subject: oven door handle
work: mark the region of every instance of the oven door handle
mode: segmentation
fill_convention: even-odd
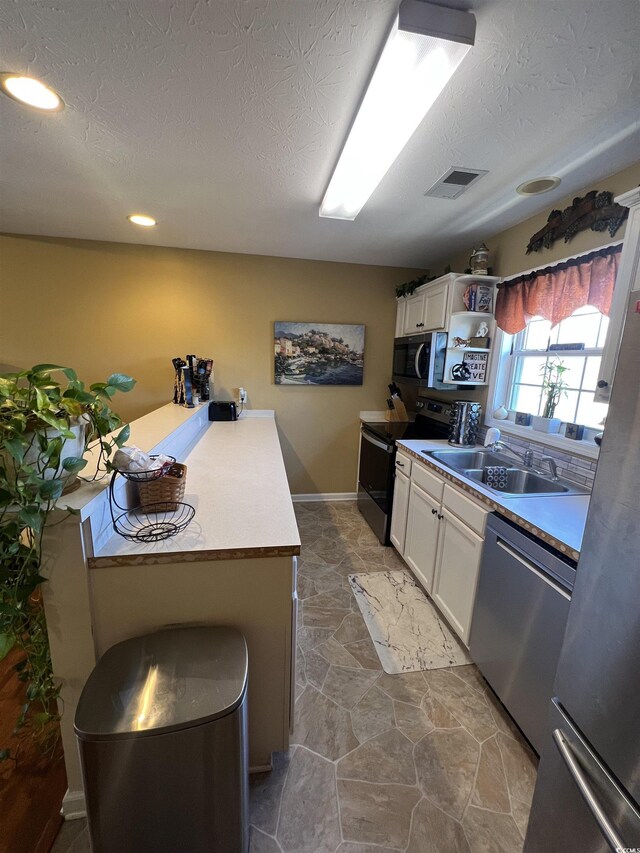
[[[415,372],[418,378],[421,379],[423,378],[419,368],[419,360],[423,349],[425,345],[424,343],[421,343],[416,351],[414,368],[415,366]]]
[[[384,450],[385,452],[390,454],[393,453],[394,448],[393,447],[378,440],[374,438],[368,433],[364,430],[361,430],[361,437],[380,449]]]

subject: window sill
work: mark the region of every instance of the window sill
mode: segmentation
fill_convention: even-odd
[[[595,459],[599,457],[599,447],[592,441],[579,441],[567,438],[561,435],[548,434],[535,430],[531,427],[520,426],[509,420],[499,420],[488,416],[485,420],[485,426],[498,428],[503,433],[543,445],[572,455]]]

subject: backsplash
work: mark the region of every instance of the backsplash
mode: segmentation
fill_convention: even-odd
[[[545,445],[515,436],[509,435],[504,437],[504,442],[522,454],[527,450],[533,451],[535,467],[546,467],[540,465],[541,456],[551,456],[557,463],[559,476],[592,490],[597,461],[570,454]],[[478,430],[477,442],[482,444],[487,430],[486,426]]]

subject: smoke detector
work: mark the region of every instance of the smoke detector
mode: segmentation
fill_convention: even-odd
[[[461,195],[471,186],[479,181],[482,177],[488,173],[488,170],[471,169],[463,167],[451,167],[433,186],[424,193],[425,196],[438,198],[455,199]]]

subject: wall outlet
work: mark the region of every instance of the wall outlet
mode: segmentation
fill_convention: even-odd
[[[245,389],[241,387],[237,390],[239,390],[239,402],[243,404],[246,403],[247,397],[247,393]]]

